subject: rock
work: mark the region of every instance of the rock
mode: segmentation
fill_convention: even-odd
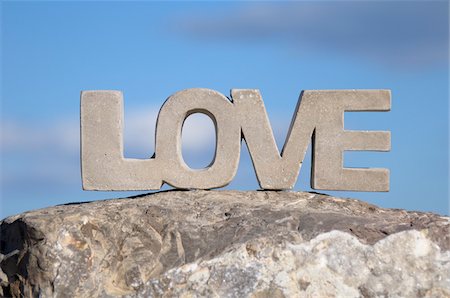
[[[24,213],[4,219],[1,223],[0,279],[3,296],[82,297],[148,297],[171,296],[196,297],[322,297],[326,296],[359,297],[391,296],[396,297],[450,297],[450,219],[436,214],[381,208],[353,199],[341,199],[315,193],[260,191],[249,192],[227,191],[169,191],[129,198],[63,205]]]

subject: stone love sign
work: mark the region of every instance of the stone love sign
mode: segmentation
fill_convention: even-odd
[[[147,159],[132,159],[123,157],[123,102],[122,93],[118,91],[82,91],[81,96],[81,161],[83,190],[159,190],[164,182],[177,188],[196,189],[208,189],[222,187],[230,183],[236,173],[240,157],[241,139],[245,140],[251,156],[256,174],[261,188],[277,190],[292,189],[296,181],[308,146],[312,141],[311,187],[315,189],[363,191],[389,191],[389,170],[372,168],[343,168],[343,152],[347,150],[380,151],[390,151],[390,131],[354,131],[344,130],[344,111],[390,111],[391,95],[389,90],[307,90],[302,92],[295,110],[284,147],[279,153],[260,92],[253,89],[232,89],[230,99],[211,89],[189,89],[175,93],[167,99],[161,108],[157,119],[154,157]],[[208,115],[215,125],[216,137],[216,146],[214,159],[208,167],[199,170],[189,168],[183,160],[181,146],[182,127],[186,118],[193,113],[202,113]]]

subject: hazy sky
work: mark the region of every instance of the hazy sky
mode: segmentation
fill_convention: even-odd
[[[79,154],[79,96],[81,90],[111,89],[124,91],[125,105],[125,157],[147,158],[153,154],[155,121],[160,106],[168,96],[182,89],[198,87],[214,89],[228,96],[231,88],[260,88],[280,149],[283,143],[300,91],[306,89],[390,89],[392,93],[392,111],[387,113],[345,113],[345,127],[349,129],[391,130],[392,134],[392,151],[388,153],[372,152],[345,153],[345,165],[353,167],[383,167],[391,169],[391,189],[390,193],[322,192],[344,197],[358,198],[382,206],[449,214],[449,99],[448,87],[449,5],[447,1],[355,2],[153,2],[42,2],[2,1],[2,26],[1,151],[1,217],[33,209],[71,202],[129,196],[138,192],[87,192],[81,190]],[[206,166],[213,157],[214,136],[213,123],[205,116],[190,116],[183,133],[183,153],[188,164],[194,167]],[[258,185],[247,150],[244,144],[237,176],[227,189],[257,189]],[[310,153],[307,153],[295,190],[309,190]]]

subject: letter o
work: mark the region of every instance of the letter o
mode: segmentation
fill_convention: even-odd
[[[241,139],[241,126],[235,115],[234,106],[227,97],[213,90],[197,88],[178,92],[169,97],[162,106],[157,119],[156,132],[155,157],[163,168],[161,169],[164,182],[178,188],[206,189],[223,187],[230,183],[236,173],[240,157]],[[182,157],[181,139],[182,127],[186,118],[193,113],[202,113],[208,115],[214,123],[216,134],[216,142],[215,155],[211,164],[203,169],[192,169],[187,166]]]

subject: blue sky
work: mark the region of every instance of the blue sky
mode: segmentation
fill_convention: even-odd
[[[449,140],[448,1],[381,2],[135,2],[36,2],[2,1],[2,26],[1,153],[1,217],[33,209],[72,202],[128,196],[138,192],[87,192],[81,190],[79,154],[79,96],[81,90],[111,89],[124,91],[125,105],[125,157],[147,158],[153,154],[155,121],[160,106],[168,96],[182,89],[200,87],[215,89],[228,97],[230,88],[260,88],[280,149],[283,143],[300,91],[307,89],[392,89],[392,111],[387,113],[345,113],[345,128],[352,129],[390,130],[392,134],[392,151],[388,153],[372,152],[345,153],[345,167],[383,167],[391,169],[391,191],[387,193],[339,192],[320,191],[334,195],[361,199],[382,206],[449,214]],[[212,122],[208,118],[194,115],[189,118],[183,132],[183,154],[189,166],[198,167],[207,165],[213,156],[214,134]],[[244,144],[238,173],[228,189],[252,190],[259,187]],[[295,190],[309,190],[310,153],[307,153]]]

